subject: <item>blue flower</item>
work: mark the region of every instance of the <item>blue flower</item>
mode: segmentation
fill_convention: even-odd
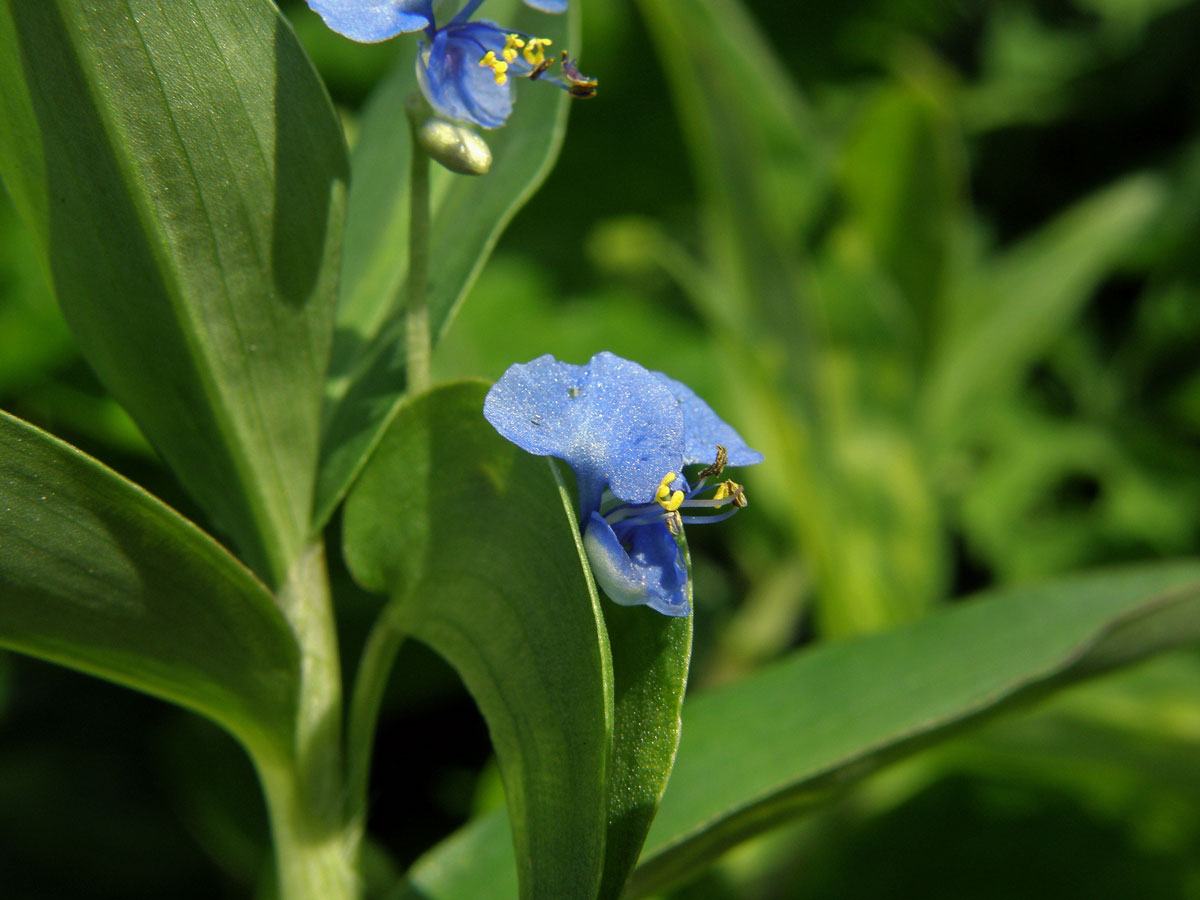
[[[532,454],[559,457],[570,466],[576,477],[583,542],[597,582],[615,602],[625,605],[647,605],[665,615],[688,616],[687,571],[675,538],[684,525],[724,520],[746,504],[743,487],[721,477],[724,467],[761,463],[762,455],[751,448],[690,389],[676,380],[604,351],[582,366],[559,362],[549,355],[510,367],[488,393],[483,414],[501,435]],[[692,486],[682,474],[687,465],[706,465]]]
[[[564,51],[558,59],[545,53],[552,41],[503,28],[491,22],[469,20],[485,0],[469,0],[444,27],[436,27],[431,0],[307,0],[331,29],[359,42],[378,42],[406,32],[424,31],[427,39],[420,44],[416,67],[421,90],[435,111],[445,118],[491,129],[504,125],[513,107],[511,78],[520,77],[552,83],[576,97],[592,97],[596,91],[596,81],[582,74]],[[526,5],[547,13],[561,13],[567,9],[567,0],[525,0]]]
[[[413,32],[431,28],[434,22],[431,0],[308,0],[309,6],[322,17],[329,28],[355,41],[369,43],[384,41],[401,33]]]

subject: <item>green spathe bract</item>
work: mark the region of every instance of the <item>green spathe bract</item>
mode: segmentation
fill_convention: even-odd
[[[643,610],[616,610],[608,623],[589,579],[570,498],[552,463],[531,456],[504,440],[479,416],[487,387],[481,381],[445,384],[404,404],[347,500],[344,537],[347,562],[359,582],[390,597],[386,627],[428,643],[456,667],[484,713],[501,764],[519,857],[521,897],[595,896],[603,880],[607,897],[623,884],[643,841],[674,756],[690,645],[690,620],[666,621]]]

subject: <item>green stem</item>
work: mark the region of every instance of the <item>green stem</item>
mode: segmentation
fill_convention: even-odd
[[[350,705],[347,730],[348,806],[355,820],[361,825],[366,816],[366,798],[375,733],[380,709],[388,678],[398,651],[406,635],[399,621],[400,605],[392,601],[383,609],[369,635],[360,661]]]
[[[356,867],[358,833],[346,816],[342,761],[342,692],[337,640],[322,541],[318,538],[301,552],[278,595],[278,604],[292,627],[300,647],[301,675],[294,746],[290,758],[282,760],[257,760],[268,807],[276,853],[280,900],[354,900],[359,894]]]
[[[320,821],[314,817],[305,787],[292,765],[264,766],[260,764],[258,768],[268,806],[278,879],[277,896],[282,900],[359,900],[361,888],[357,872],[359,831],[344,826]]]
[[[406,307],[407,381],[410,394],[420,393],[430,386],[431,339],[428,304],[428,286],[430,243],[430,158],[418,140],[418,123],[413,104],[409,104],[411,144],[409,243],[408,267],[406,281]]]

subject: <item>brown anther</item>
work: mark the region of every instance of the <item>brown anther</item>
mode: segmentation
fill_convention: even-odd
[[[725,447],[718,444],[716,448],[717,454],[714,463],[700,472],[697,477],[703,478],[719,476],[722,473],[728,462],[728,455]]]
[[[744,508],[748,505],[748,501],[745,496],[743,486],[735,483],[730,480],[726,480],[724,484],[731,501],[735,507]]]
[[[598,81],[579,72],[574,63],[569,57],[566,51],[562,51],[560,58],[563,76],[567,83],[568,94],[577,99],[588,99],[597,95]]]
[[[531,72],[529,76],[529,80],[536,80],[542,75],[554,64],[555,60],[553,59],[544,59],[541,63],[537,64]]]
[[[677,536],[681,535],[683,530],[683,524],[681,515],[676,511],[671,511],[665,518],[668,529],[672,535]]]

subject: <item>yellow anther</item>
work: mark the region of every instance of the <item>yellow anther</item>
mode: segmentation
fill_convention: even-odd
[[[713,500],[724,500],[729,499],[737,508],[743,508],[748,504],[744,494],[743,486],[733,482],[729,479],[720,484],[717,488],[713,495]]]
[[[670,485],[677,477],[676,473],[672,472],[668,472],[661,480],[659,485],[656,490],[655,495],[655,501],[661,501],[670,495]]]
[[[531,65],[536,67],[542,64],[544,60],[544,50],[552,44],[551,39],[535,38],[531,38],[523,51],[524,59]]]
[[[504,85],[507,81],[507,75],[505,74],[508,68],[508,63],[502,60],[497,59],[494,51],[489,50],[479,61],[480,66],[492,69],[496,85]]]
[[[684,500],[684,493],[680,490],[671,491],[670,485],[677,477],[676,473],[670,472],[664,476],[655,492],[655,501],[667,511],[673,513],[679,509]]]
[[[508,34],[506,37],[506,44],[502,51],[503,58],[508,62],[514,61],[517,57],[519,49],[525,47],[525,42],[516,34]]]

